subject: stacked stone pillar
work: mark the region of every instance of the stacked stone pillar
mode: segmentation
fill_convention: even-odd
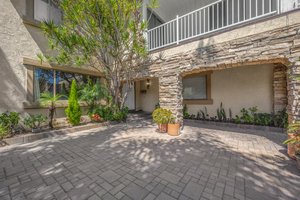
[[[174,74],[172,73],[168,74],[166,73],[165,75],[159,78],[159,98],[160,106],[167,109],[171,110],[176,119],[176,122],[181,124],[182,126],[183,122],[183,110],[182,83],[182,77],[178,74]]]
[[[273,109],[275,113],[279,111],[281,111],[286,108],[287,104],[287,68],[285,65],[281,64],[275,64],[273,74],[273,85],[274,97],[274,101],[273,106],[274,104],[274,109]]]
[[[288,105],[287,109],[289,116],[289,123],[293,123],[300,120],[300,62],[298,61],[294,62],[291,62],[290,66],[289,67],[287,80],[288,84]]]

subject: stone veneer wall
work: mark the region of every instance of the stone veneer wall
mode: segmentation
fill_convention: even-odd
[[[288,99],[287,98],[287,67],[281,64],[278,64],[274,66],[273,77],[273,84],[274,102],[274,112],[277,112],[282,110],[286,108]]]
[[[285,18],[295,23],[267,31],[236,39],[219,43],[212,42],[204,46],[200,40],[197,49],[185,50],[190,44],[184,44],[173,48],[179,48],[182,50],[177,53],[162,53],[163,57],[151,65],[142,69],[136,77],[158,77],[160,84],[160,106],[171,109],[176,116],[178,121],[182,123],[182,104],[183,100],[182,93],[182,77],[189,74],[213,70],[220,70],[228,68],[237,67],[248,65],[271,64],[276,64],[288,66],[291,70],[291,74],[295,74],[300,66],[299,58],[300,54],[300,22],[299,17],[300,12],[296,11],[293,18],[289,16]],[[298,94],[300,87],[299,83],[291,75],[288,80],[288,111],[290,120],[294,121],[300,118],[300,113],[297,106],[300,99]],[[277,88],[275,98],[276,102],[275,109],[279,109],[283,105],[286,100],[281,96],[285,94]],[[275,72],[275,80],[282,84],[284,79],[278,77],[282,72]],[[153,53],[153,56],[157,56],[157,53]],[[210,40],[214,40],[211,36]],[[281,85],[280,88],[285,87]]]

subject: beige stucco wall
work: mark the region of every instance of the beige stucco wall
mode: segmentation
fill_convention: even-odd
[[[211,77],[211,88],[213,103],[212,105],[188,105],[188,113],[196,115],[200,109],[204,111],[204,107],[207,107],[208,114],[211,116],[217,116],[217,109],[222,102],[228,116],[229,110],[230,107],[234,116],[240,113],[241,108],[249,108],[255,106],[257,106],[260,112],[272,113],[273,109],[273,65],[260,65],[258,66],[246,66],[238,68],[235,68],[218,71],[214,71]]]
[[[46,39],[43,37],[38,28],[24,24],[21,16],[25,14],[25,1],[18,1],[0,0],[0,51],[0,78],[1,82],[0,87],[0,112],[7,111],[16,111],[23,112],[23,104],[26,100],[26,94],[27,86],[26,75],[27,77],[26,69],[22,62],[22,57],[34,57],[39,53],[40,53],[47,48]]]
[[[159,100],[159,83],[158,79],[150,79],[150,81],[151,85],[150,85],[149,89],[146,89],[146,80],[137,81],[136,84],[136,110],[141,110],[145,112],[151,113],[155,109],[155,105],[158,104]],[[146,93],[141,93],[141,90],[146,90]]]

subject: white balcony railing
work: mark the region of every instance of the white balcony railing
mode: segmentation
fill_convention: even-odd
[[[152,29],[147,31],[148,48],[150,51],[174,44],[178,44],[183,41],[187,40],[230,27],[239,24],[260,18],[270,15],[273,15],[281,12],[282,5],[287,5],[287,0],[282,1],[280,0],[220,0],[216,2],[179,17]],[[299,4],[292,3],[293,8],[297,7]]]

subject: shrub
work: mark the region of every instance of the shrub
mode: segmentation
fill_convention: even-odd
[[[256,112],[258,111],[257,107],[253,107],[246,110],[244,107],[241,111],[242,115],[241,117],[237,116],[236,115],[236,119],[234,119],[235,123],[253,124],[257,125],[268,126],[272,126],[284,128],[287,127],[288,121],[288,116],[285,109],[276,113],[277,114],[271,113],[260,113]]]
[[[96,108],[91,116],[95,114],[99,115],[104,121],[118,121],[118,122],[122,121],[126,121],[129,110],[127,107],[124,108],[120,110],[118,110],[117,106],[110,106],[106,105],[104,106],[100,106]]]
[[[184,119],[189,119],[190,117],[189,113],[188,112],[187,105],[184,105],[183,110],[183,115]]]
[[[6,138],[9,134],[9,132],[8,128],[2,125],[0,125],[0,139]]]
[[[7,113],[2,113],[0,116],[0,125],[5,128],[8,132],[8,133],[12,133],[14,132],[16,128],[19,123],[20,118],[20,114],[16,112],[9,112],[11,113],[5,112]]]
[[[77,125],[80,123],[81,113],[82,115],[81,110],[78,100],[77,88],[75,80],[73,80],[71,85],[71,89],[68,101],[68,106],[65,112],[69,121],[72,125]]]
[[[93,113],[99,103],[100,100],[103,99],[107,98],[109,95],[109,93],[107,89],[97,81],[96,83],[93,83],[90,79],[87,84],[79,91],[79,99],[82,101],[86,102],[86,103],[88,106],[88,113],[91,114]]]
[[[41,114],[37,114],[39,115],[35,115],[29,116],[25,118],[24,118],[23,122],[26,127],[32,129],[40,129],[42,124],[42,123],[46,122],[47,118],[48,117],[46,117]]]
[[[170,110],[161,108],[159,108],[155,110],[152,114],[153,119],[155,123],[160,124],[166,124],[170,122],[172,119],[173,121],[172,112]]]
[[[281,110],[283,111],[278,111],[274,117],[273,122],[274,120],[273,124],[274,122],[274,126],[283,128],[287,128],[288,126],[288,115],[286,111],[286,109]]]
[[[219,108],[217,110],[217,119],[220,121],[226,121],[227,119],[226,113],[224,107],[223,109],[223,104],[221,103]]]

